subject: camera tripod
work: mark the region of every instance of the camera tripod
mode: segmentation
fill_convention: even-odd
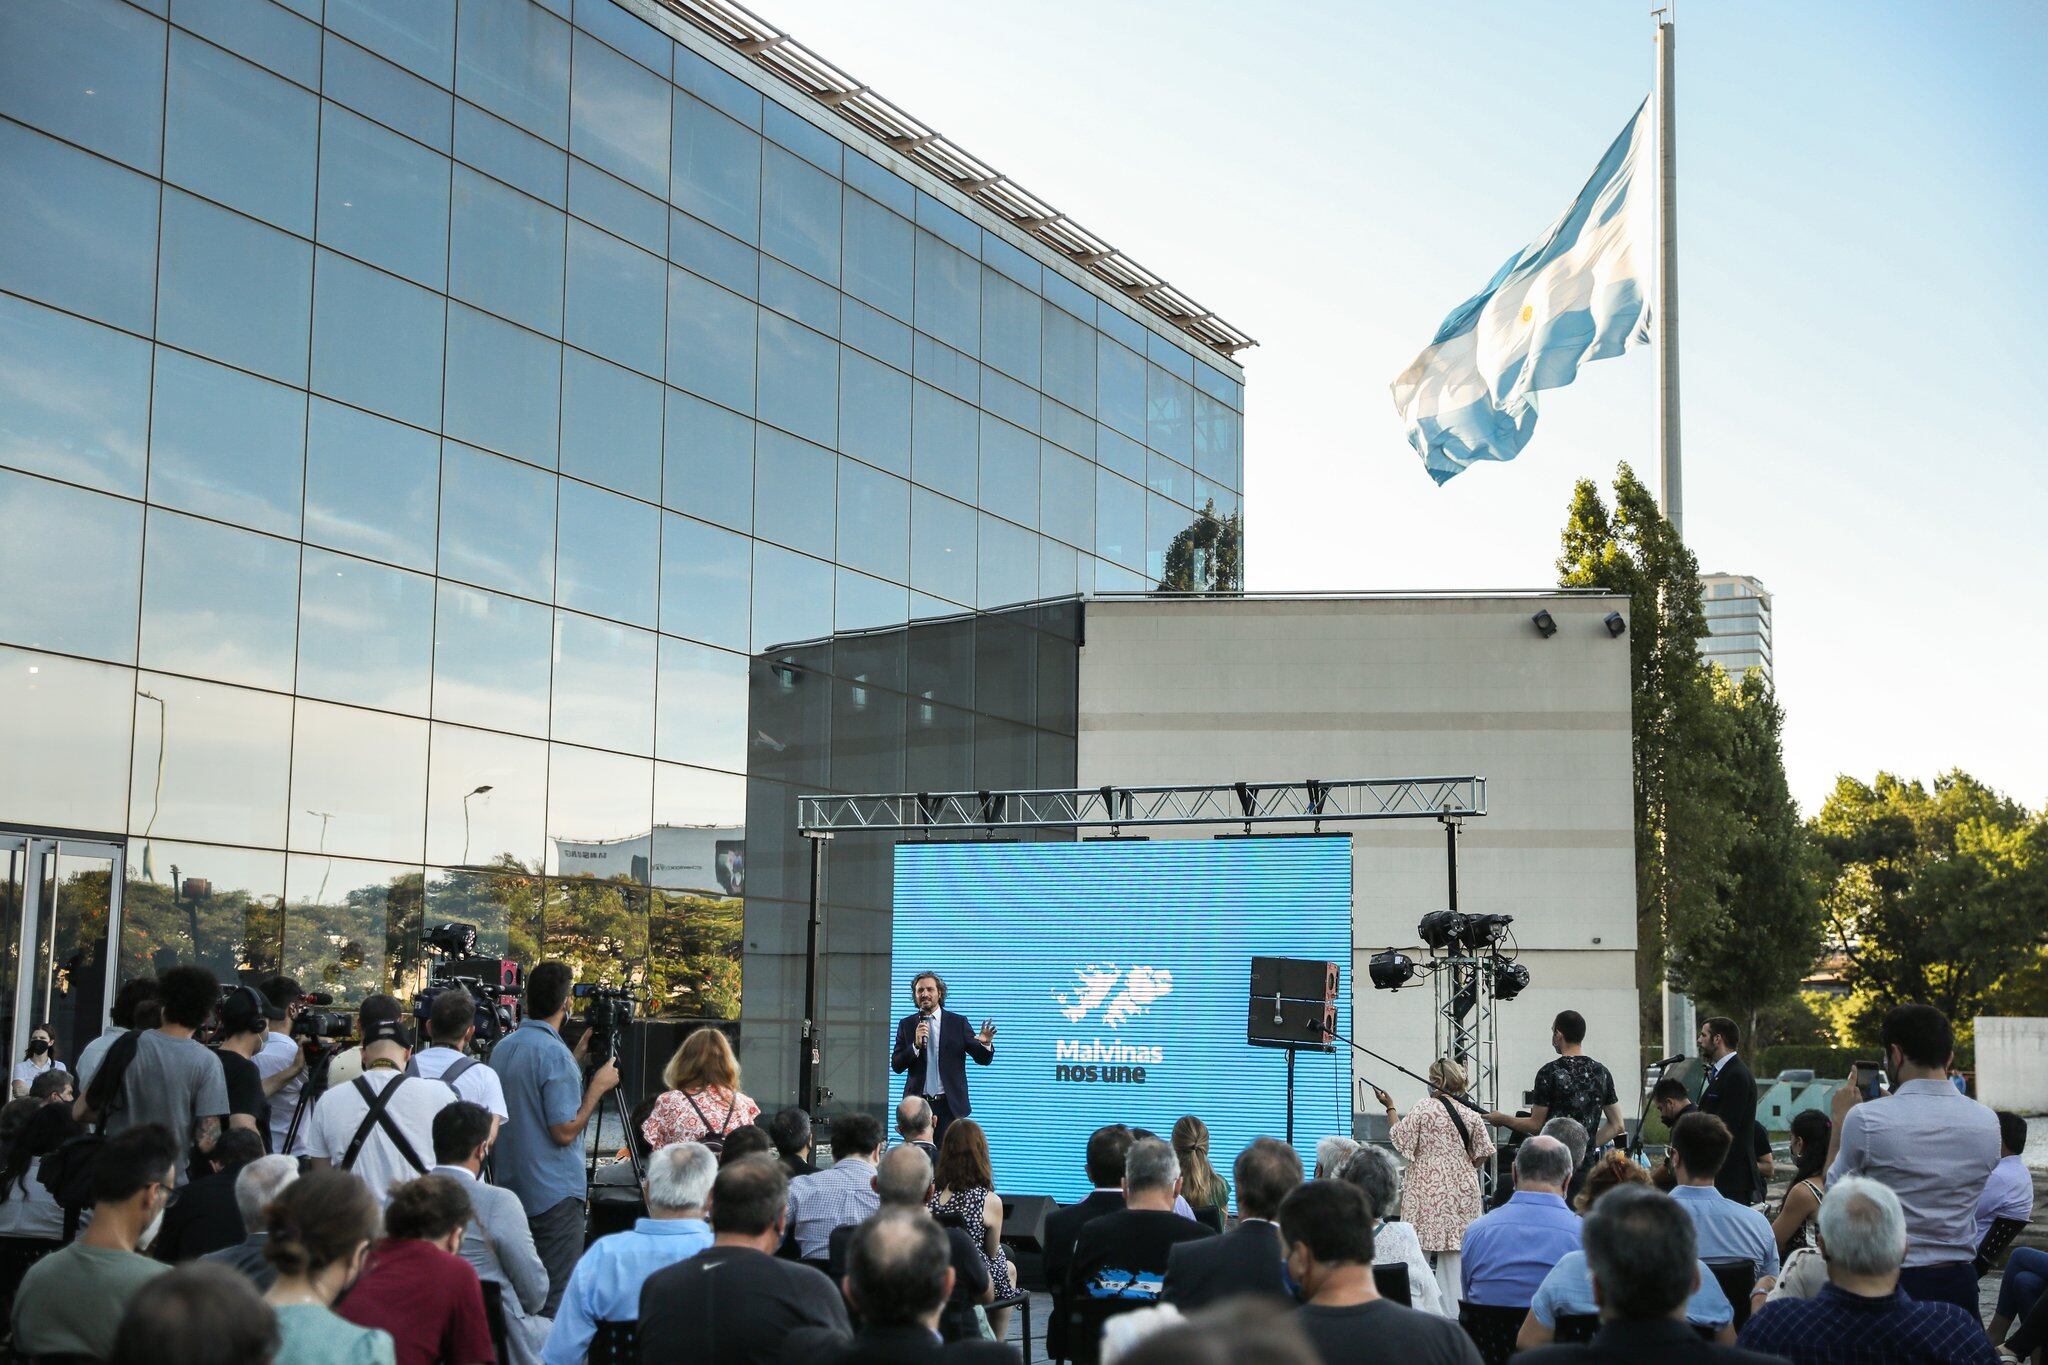
[[[623,1082],[609,1091],[594,1113],[594,1131],[589,1140],[586,1180],[587,1184],[595,1181],[599,1154],[604,1151],[603,1134],[608,1110],[617,1114],[627,1158],[634,1172],[634,1184],[637,1189],[646,1176],[632,1128],[630,1113],[624,1101]],[[616,1064],[622,1039],[619,1031],[615,1026],[606,1035],[593,1072],[607,1063]]]
[[[318,1056],[307,1064],[305,1077],[284,1137],[281,1154],[288,1155],[292,1154],[303,1121],[328,1086],[329,1067],[338,1047],[316,1043],[319,1048]]]

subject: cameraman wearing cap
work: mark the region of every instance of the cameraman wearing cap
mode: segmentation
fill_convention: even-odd
[[[453,1088],[440,1081],[405,1075],[413,1041],[398,1001],[387,994],[367,996],[359,1012],[362,1027],[361,1074],[346,1082],[331,1072],[329,1088],[320,1098],[306,1127],[305,1145],[315,1170],[337,1167],[355,1172],[382,1204],[394,1186],[427,1173],[434,1163],[433,1117],[458,1098]]]

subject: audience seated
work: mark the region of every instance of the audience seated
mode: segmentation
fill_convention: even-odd
[[[908,1095],[900,1101],[895,1112],[896,1132],[904,1144],[918,1148],[936,1165],[937,1147],[934,1138],[935,1118],[929,1101],[918,1095]]]
[[[1745,1348],[1786,1358],[1795,1365],[1829,1365],[1850,1358],[1867,1365],[1990,1365],[1998,1358],[1977,1317],[1952,1303],[1914,1301],[1898,1285],[1908,1240],[1900,1199],[1891,1189],[1869,1178],[1845,1177],[1832,1183],[1820,1213],[1819,1237],[1829,1282],[1812,1298],[1766,1303],[1744,1326],[1739,1339]]]
[[[717,1160],[707,1148],[695,1142],[679,1142],[660,1147],[651,1155],[642,1187],[648,1212],[632,1229],[600,1238],[586,1250],[572,1273],[547,1340],[543,1359],[550,1365],[579,1365],[601,1323],[637,1321],[643,1289],[653,1274],[701,1253],[713,1243],[713,1231],[704,1214],[717,1171]]]
[[[848,1330],[847,1312],[838,1290],[822,1272],[774,1256],[785,1235],[789,1181],[780,1163],[765,1153],[733,1161],[719,1169],[711,1193],[712,1246],[649,1277],[641,1292],[638,1313],[639,1365],[772,1365],[781,1359],[785,1340],[795,1330],[809,1326]]]
[[[83,1130],[64,1104],[45,1104],[30,1098],[9,1102],[0,1113],[0,1131],[11,1126],[14,1130],[4,1141],[4,1159],[0,1159],[0,1236],[56,1241],[64,1235],[65,1212],[40,1178],[43,1159]]]
[[[1046,1350],[1055,1360],[1063,1358],[1065,1325],[1060,1306],[1064,1299],[1068,1269],[1078,1235],[1087,1222],[1124,1208],[1123,1180],[1126,1157],[1132,1142],[1129,1129],[1119,1123],[1098,1128],[1091,1134],[1085,1150],[1084,1169],[1092,1187],[1090,1194],[1074,1204],[1058,1207],[1047,1215],[1043,1229],[1042,1269],[1046,1285],[1054,1297],[1054,1309],[1046,1329]]]
[[[1271,1137],[1256,1138],[1238,1155],[1233,1170],[1239,1210],[1237,1226],[1218,1237],[1180,1242],[1170,1248],[1162,1298],[1186,1313],[1233,1296],[1252,1295],[1291,1303],[1291,1293],[1285,1274],[1286,1251],[1276,1218],[1282,1200],[1303,1181],[1301,1161],[1292,1148]]]
[[[720,1167],[751,1155],[774,1154],[773,1140],[766,1131],[758,1126],[749,1124],[736,1129],[727,1135],[718,1156]]]
[[[1697,1365],[1772,1365],[1777,1358],[1705,1341],[1685,1322],[1688,1303],[1700,1281],[1694,1223],[1674,1199],[1654,1190],[1632,1185],[1604,1194],[1585,1222],[1584,1248],[1601,1314],[1601,1327],[1589,1343],[1546,1346],[1517,1356],[1517,1365]]]
[[[111,1365],[272,1365],[280,1345],[277,1317],[245,1276],[215,1264],[187,1264],[155,1278],[136,1291],[121,1319],[110,1358]]]
[[[171,1133],[158,1124],[127,1128],[101,1145],[91,1173],[92,1218],[74,1242],[38,1260],[23,1277],[13,1304],[13,1350],[23,1357],[79,1356],[105,1361],[111,1352],[123,1312],[136,1291],[169,1267],[136,1252],[141,1238],[171,1198],[180,1152]]]
[[[1134,1141],[1124,1160],[1124,1208],[1088,1221],[1078,1234],[1063,1288],[1065,1307],[1054,1315],[1064,1320],[1077,1304],[1115,1301],[1119,1306],[1158,1301],[1172,1249],[1181,1243],[1215,1236],[1208,1227],[1172,1212],[1180,1183],[1176,1156],[1169,1145],[1153,1137]],[[1071,1330],[1061,1338],[1069,1358],[1088,1365],[1097,1359],[1097,1341],[1071,1339]]]
[[[907,1209],[893,1208],[878,1212],[858,1228],[849,1247],[845,1294],[862,1321],[858,1331],[850,1334],[827,1328],[804,1329],[789,1335],[781,1356],[786,1365],[895,1365],[922,1362],[1018,1362],[1018,1352],[1001,1342],[976,1339],[942,1343],[937,1326],[955,1280],[945,1235],[933,1220]],[[957,1121],[944,1141],[952,1143]]]
[[[1545,1277],[1560,1259],[1580,1246],[1580,1222],[1562,1197],[1572,1172],[1570,1151],[1555,1138],[1538,1135],[1523,1140],[1515,1158],[1516,1191],[1505,1203],[1474,1221],[1466,1230],[1461,1249],[1461,1301],[1487,1307],[1527,1308]]]
[[[1733,1145],[1730,1131],[1717,1116],[1699,1111],[1682,1118],[1672,1134],[1670,1166],[1677,1183],[1671,1194],[1694,1220],[1701,1260],[1740,1259],[1751,1261],[1755,1278],[1752,1291],[1753,1305],[1760,1305],[1774,1284],[1780,1268],[1776,1239],[1769,1222],[1759,1211],[1727,1198],[1716,1187],[1716,1176]]]
[[[157,1259],[168,1263],[188,1261],[242,1243],[247,1231],[235,1195],[235,1182],[242,1170],[264,1155],[264,1137],[256,1130],[235,1127],[224,1133],[202,1160],[210,1172],[200,1176],[198,1166],[193,1167],[194,1178],[176,1194],[165,1214],[150,1252]]]
[[[835,1227],[860,1223],[875,1211],[879,1202],[872,1183],[884,1141],[881,1122],[869,1114],[850,1111],[835,1118],[832,1124],[833,1166],[813,1174],[792,1179],[788,1192],[788,1227],[801,1259],[823,1265],[829,1254],[830,1233]]]
[[[2000,1110],[1996,1115],[2000,1133],[2000,1159],[1980,1194],[1977,1204],[1974,1237],[1980,1246],[1996,1221],[2004,1219],[2026,1223],[2031,1219],[2034,1206],[2033,1182],[2023,1156],[2027,1141],[2028,1125],[2026,1119],[2015,1113]]]
[[[1335,1179],[1337,1171],[1359,1148],[1360,1144],[1353,1138],[1343,1135],[1329,1135],[1319,1140],[1316,1147],[1316,1163],[1313,1174],[1314,1179]]]
[[[1231,1203],[1231,1184],[1214,1168],[1209,1159],[1210,1135],[1206,1124],[1197,1116],[1190,1114],[1177,1119],[1172,1130],[1171,1141],[1183,1174],[1184,1196],[1190,1206],[1189,1213],[1220,1231]]]
[[[984,1129],[971,1118],[955,1118],[940,1143],[940,1154],[933,1174],[934,1191],[927,1206],[934,1218],[964,1227],[977,1246],[996,1302],[1013,1296],[1017,1280],[1016,1270],[1001,1246],[1002,1204],[994,1189],[994,1181]],[[1010,1307],[993,1307],[987,1313],[991,1331],[998,1340],[1005,1338],[1011,1311]]]
[[[997,1296],[981,1247],[965,1229],[955,1225],[941,1225],[947,1237],[955,1279],[948,1309],[949,1321],[942,1322],[942,1332],[950,1338],[963,1334],[968,1325],[978,1331],[978,1322],[972,1310],[974,1304],[987,1302]],[[930,1217],[929,1204],[935,1194],[932,1166],[919,1147],[904,1144],[889,1151],[878,1164],[875,1186],[881,1209],[911,1208]],[[828,1273],[836,1281],[843,1278],[847,1254],[856,1226],[834,1228],[829,1242]]]
[[[496,1359],[476,1270],[458,1255],[473,1208],[465,1187],[447,1175],[430,1174],[394,1186],[384,1213],[385,1236],[372,1251],[362,1273],[338,1309],[349,1322],[389,1332],[395,1345],[397,1365],[486,1365]]]
[[[356,1326],[331,1310],[333,1303],[358,1279],[379,1226],[379,1204],[360,1177],[342,1170],[315,1170],[285,1186],[263,1212],[268,1238],[264,1251],[276,1276],[264,1299],[276,1314],[280,1338],[279,1358],[291,1365],[395,1365],[395,1346],[388,1331]]]
[[[511,1191],[482,1181],[481,1168],[499,1127],[498,1118],[483,1105],[465,1100],[444,1107],[433,1119],[435,1174],[449,1177],[466,1192],[473,1210],[459,1250],[482,1282],[501,1286],[498,1296],[504,1323],[506,1365],[535,1365],[549,1330],[549,1320],[541,1314],[550,1288],[547,1270],[536,1249],[523,1205]]]
[[[1386,1148],[1364,1145],[1338,1169],[1337,1178],[1360,1189],[1366,1197],[1372,1226],[1375,1265],[1406,1265],[1410,1289],[1410,1307],[1440,1315],[1448,1315],[1437,1280],[1423,1253],[1415,1228],[1403,1222],[1389,1221],[1389,1214],[1399,1207],[1400,1170],[1392,1154]]]
[[[205,1254],[201,1259],[243,1273],[259,1292],[268,1291],[276,1281],[276,1270],[265,1255],[269,1237],[264,1217],[269,1206],[299,1175],[298,1161],[283,1155],[265,1155],[247,1164],[235,1175],[234,1196],[243,1227],[249,1230],[240,1243]]]
[[[1263,1299],[1237,1297],[1202,1310],[1183,1321],[1177,1315],[1112,1352],[1111,1340],[1105,1338],[1103,1365],[1317,1365],[1320,1359],[1293,1312]],[[1133,1314],[1113,1320],[1112,1328],[1125,1326],[1143,1314]]]
[[[773,1141],[778,1156],[791,1178],[817,1173],[818,1168],[811,1161],[813,1149],[813,1129],[809,1114],[800,1107],[790,1106],[779,1111],[760,1125]]]
[[[1286,1272],[1305,1300],[1296,1317],[1324,1365],[1375,1365],[1392,1360],[1407,1365],[1478,1365],[1479,1355],[1469,1337],[1452,1321],[1381,1299],[1374,1281],[1373,1217],[1366,1195],[1355,1184],[1322,1178],[1296,1187],[1279,1205],[1280,1232],[1287,1249]]]
[[[1589,1136],[1585,1125],[1576,1119],[1560,1115],[1549,1118],[1541,1127],[1540,1134],[1554,1138],[1563,1143],[1572,1155],[1573,1175],[1566,1188],[1567,1203],[1574,1203],[1586,1171]]]

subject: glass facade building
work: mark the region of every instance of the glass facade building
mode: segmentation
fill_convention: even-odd
[[[1072,780],[1074,599],[1092,592],[1237,586],[1243,393],[1237,368],[931,177],[642,0],[44,0],[0,9],[0,920],[12,1034],[49,1015],[74,1056],[119,978],[195,959],[224,974],[282,969],[343,999],[417,983],[424,924],[476,923],[488,952],[577,960],[584,977],[634,985],[668,1018],[733,1017],[744,994],[750,1090],[789,1093],[804,886],[793,821],[798,790],[1053,785]],[[835,853],[827,1017],[886,1006],[887,847]],[[844,1103],[878,1104],[880,1082],[836,1046],[825,1075]]]
[[[1700,653],[1704,662],[1720,664],[1732,678],[1739,679],[1749,669],[1759,669],[1767,682],[1773,680],[1772,595],[1758,579],[1744,574],[1706,574],[1701,577],[1703,603],[1709,634],[1700,641]]]

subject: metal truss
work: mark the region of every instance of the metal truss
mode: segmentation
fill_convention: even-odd
[[[1453,1058],[1467,1071],[1468,1093],[1486,1111],[1500,1111],[1496,1008],[1492,964],[1488,958],[1473,956],[1435,957],[1431,962],[1435,1004],[1435,1056]],[[1489,1196],[1498,1176],[1494,1162],[1480,1172]]]
[[[798,831],[809,836],[853,831],[920,832],[1041,828],[1110,829],[1173,826],[1235,826],[1342,823],[1389,819],[1478,817],[1486,814],[1485,778],[1460,776],[1124,787],[1110,786],[1088,789],[799,796]]]

